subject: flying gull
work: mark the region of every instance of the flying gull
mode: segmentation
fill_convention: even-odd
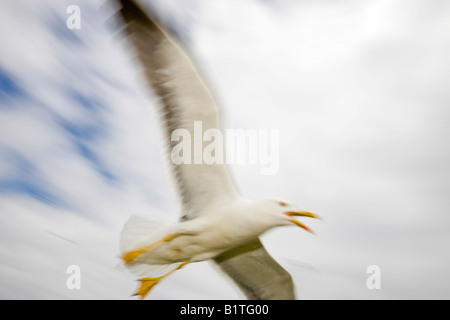
[[[122,229],[120,244],[121,256],[126,267],[139,277],[140,285],[135,294],[143,299],[157,283],[175,271],[190,263],[212,259],[236,284],[248,299],[295,299],[294,287],[291,275],[271,257],[262,245],[259,236],[272,227],[296,225],[311,232],[304,224],[294,218],[295,216],[317,218],[313,213],[302,210],[292,204],[279,200],[251,200],[243,198],[234,187],[224,164],[217,163],[207,164],[176,164],[168,158],[168,163],[180,201],[181,216],[178,222],[172,223],[144,215],[132,215]],[[188,130],[194,137],[194,122],[201,121],[204,130],[219,129],[218,111],[213,98],[188,55],[177,40],[166,32],[152,16],[132,0],[120,0],[119,14],[123,21],[125,34],[134,48],[150,88],[159,99],[161,119],[164,124],[168,151],[178,143],[170,138],[174,130],[181,128]]]

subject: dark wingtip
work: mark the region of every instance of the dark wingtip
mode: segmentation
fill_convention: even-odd
[[[133,0],[117,0],[118,6],[119,6],[118,13],[122,18],[126,24],[132,23],[136,23],[149,29],[147,30],[160,30],[158,19],[157,20],[152,11],[149,15],[149,11],[145,10]]]
[[[140,6],[137,5],[134,1],[130,0],[118,0],[119,6],[120,4],[120,8],[119,10],[122,16],[127,20],[131,18],[135,19],[140,17],[141,18],[148,18]]]

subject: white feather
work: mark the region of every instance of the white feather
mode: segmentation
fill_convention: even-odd
[[[146,246],[159,240],[169,233],[173,224],[168,221],[146,215],[132,215],[125,224],[121,233],[120,240],[120,251],[123,253]],[[135,263],[127,266],[130,271],[140,277],[157,277],[163,275],[170,269],[175,267],[180,263],[158,264]]]

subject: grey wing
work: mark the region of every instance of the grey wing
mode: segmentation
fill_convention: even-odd
[[[125,34],[134,48],[149,86],[160,101],[160,114],[165,130],[165,136],[168,155],[167,161],[174,180],[174,186],[181,201],[182,220],[194,219],[208,205],[219,205],[237,196],[237,192],[229,176],[226,166],[223,162],[208,164],[194,164],[195,155],[191,153],[191,163],[174,164],[169,153],[179,144],[179,140],[172,140],[172,135],[175,130],[182,129],[190,134],[191,140],[189,145],[193,146],[199,141],[193,141],[196,131],[195,123],[202,125],[201,139],[207,129],[219,129],[218,111],[213,98],[188,55],[175,38],[170,35],[146,12],[133,1],[129,0],[118,0],[121,6],[119,13],[124,23]],[[203,156],[203,141],[200,141],[202,149],[201,153]]]
[[[295,300],[294,286],[291,275],[270,256],[258,238],[253,241],[234,248],[222,254],[214,259],[215,263],[233,280],[248,299],[255,300]]]

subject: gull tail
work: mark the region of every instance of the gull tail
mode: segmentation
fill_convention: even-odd
[[[149,245],[156,242],[167,235],[173,225],[171,222],[146,215],[132,215],[125,224],[121,232],[119,245],[122,255],[127,252],[148,246]],[[149,261],[149,263],[142,262],[138,263],[126,264],[124,265],[133,273],[142,277],[157,277],[167,272],[170,268],[179,264],[180,263],[160,263],[162,264],[153,263]]]
[[[132,215],[123,227],[120,237],[120,248],[121,252],[125,252],[143,247],[157,241],[165,235],[168,229],[172,225],[170,222],[157,218],[146,215]]]

